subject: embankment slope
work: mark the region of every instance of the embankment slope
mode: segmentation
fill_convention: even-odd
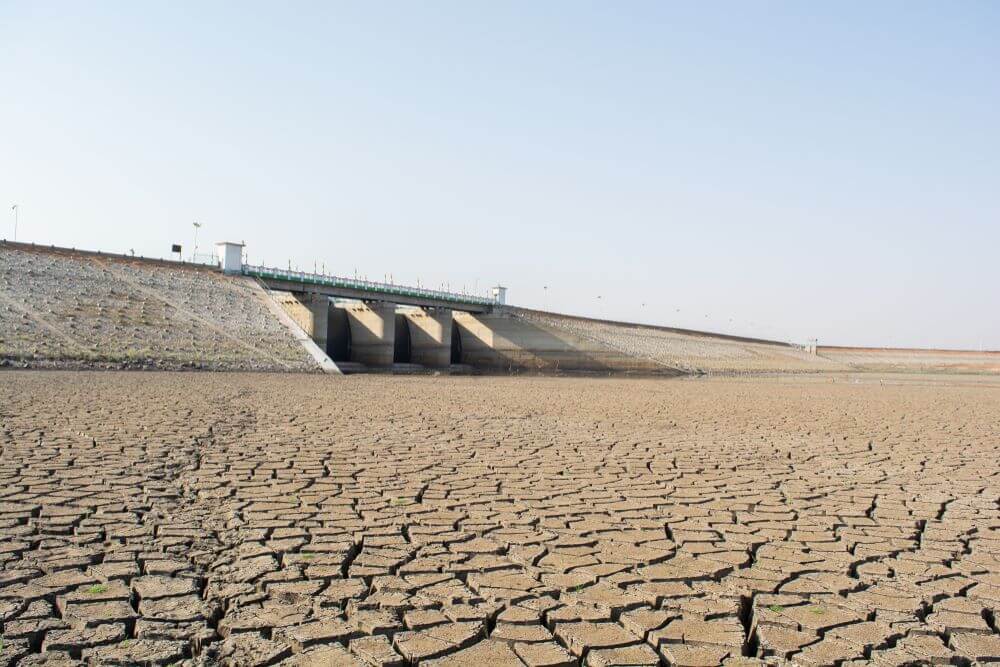
[[[724,374],[743,373],[806,372],[841,371],[849,369],[839,362],[809,354],[799,347],[785,343],[653,326],[591,319],[523,309],[513,309],[512,314],[523,321],[552,330],[568,333],[627,357],[643,360],[662,367],[672,367],[686,373]]]
[[[164,262],[135,261],[89,253],[27,247],[22,244],[1,243],[0,248],[0,359],[7,365],[41,367],[126,367],[175,369],[196,368],[214,370],[313,371],[318,367],[262,302],[262,291],[247,278],[223,275],[213,270]]]

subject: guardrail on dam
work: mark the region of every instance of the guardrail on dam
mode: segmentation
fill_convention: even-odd
[[[486,312],[493,306],[497,304],[497,300],[461,293],[433,290],[423,288],[340,277],[316,273],[293,271],[254,265],[242,265],[242,274],[256,278],[272,289],[295,291],[306,291],[340,298],[371,299],[392,299],[395,303],[425,307],[445,307],[472,312]]]

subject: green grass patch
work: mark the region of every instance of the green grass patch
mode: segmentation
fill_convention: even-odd
[[[821,607],[810,607],[810,612],[817,615],[821,615],[826,613],[825,609]]]
[[[104,584],[96,584],[92,585],[86,589],[86,593],[92,595],[102,594],[108,592],[108,586]]]
[[[768,609],[773,612],[778,613],[782,612],[785,608],[781,605],[773,604],[768,606]]]
[[[315,554],[314,553],[310,553],[306,552],[308,553],[302,553],[301,555],[302,559],[307,560],[311,560],[315,558]]]

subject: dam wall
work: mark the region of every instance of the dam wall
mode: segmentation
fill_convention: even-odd
[[[454,330],[460,337],[461,362],[482,370],[501,372],[535,372],[602,373],[680,376],[682,371],[659,361],[625,353],[583,336],[541,323],[536,323],[508,312],[477,314],[455,312],[453,316]]]
[[[244,275],[226,275],[214,267],[0,241],[0,366],[52,368],[138,368],[277,371],[488,372],[585,373],[639,375],[874,372],[1000,373],[1000,352],[823,346],[812,349],[777,341],[581,317],[498,305],[470,310],[467,304],[395,304],[389,294],[366,300],[335,298],[303,285],[297,293],[263,289],[260,282]]]
[[[621,358],[640,360],[642,364],[673,368],[688,374],[737,374],[842,371],[849,367],[836,361],[819,357],[797,346],[784,342],[694,331],[682,329],[602,320],[515,308],[509,310],[510,316],[526,325],[585,341],[587,345],[615,353]]]

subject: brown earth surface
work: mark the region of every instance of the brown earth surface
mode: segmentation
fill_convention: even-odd
[[[789,660],[797,664],[968,664],[1000,659],[1000,382],[987,378],[831,378],[624,380],[537,378],[326,377],[256,374],[8,372],[0,376],[0,665],[206,665],[553,665],[740,664]]]

